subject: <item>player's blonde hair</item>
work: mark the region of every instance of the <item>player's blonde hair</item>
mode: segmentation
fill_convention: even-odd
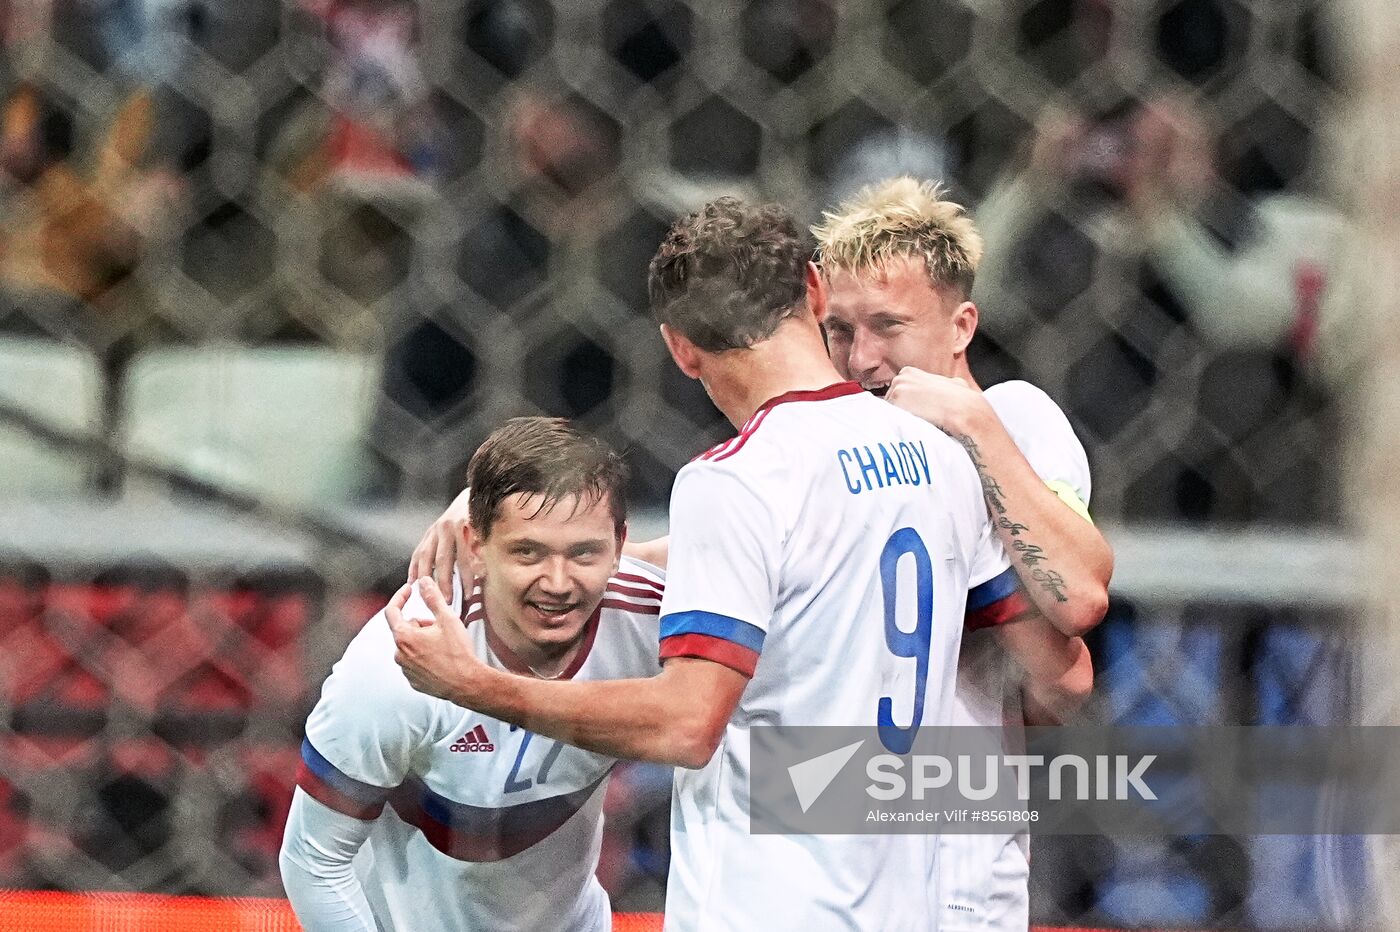
[[[827,276],[835,269],[855,274],[881,270],[891,259],[921,257],[934,288],[957,287],[965,298],[970,293],[983,250],[983,239],[961,205],[945,199],[946,191],[939,184],[904,176],[869,185],[834,209],[823,213],[823,222],[811,229],[818,246],[818,265]]]

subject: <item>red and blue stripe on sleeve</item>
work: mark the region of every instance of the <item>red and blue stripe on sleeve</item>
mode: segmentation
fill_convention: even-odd
[[[390,788],[382,788],[353,779],[336,768],[314,748],[308,739],[304,739],[301,750],[302,756],[297,775],[297,785],[309,795],[328,807],[353,818],[368,821],[378,817],[390,792]]]
[[[700,658],[719,663],[749,677],[753,676],[765,636],[763,629],[749,623],[724,615],[702,611],[686,611],[663,616],[660,620],[660,658],[685,657]]]
[[[1031,602],[1022,589],[1014,569],[1009,569],[968,591],[965,618],[965,630],[977,630],[1016,621],[1032,609]]]

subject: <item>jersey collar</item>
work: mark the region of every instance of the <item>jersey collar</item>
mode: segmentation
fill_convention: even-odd
[[[468,625],[478,619],[483,625],[488,648],[508,671],[520,675],[542,679],[499,638],[487,620],[484,599],[481,594],[481,579],[476,579],[469,602],[464,600],[464,607],[470,605],[464,611],[463,617]],[[557,676],[551,679],[568,680],[574,677],[587,659],[597,635],[602,608],[601,602],[584,624],[580,645],[573,658],[565,669]]]
[[[797,390],[784,393],[768,400],[759,407],[746,423],[751,423],[761,414],[781,404],[795,402],[804,402],[823,401],[862,393],[864,390],[857,381],[843,381],[816,390]]]
[[[717,461],[724,460],[739,452],[773,408],[781,404],[791,402],[820,401],[858,394],[864,391],[856,381],[846,381],[827,386],[820,389],[791,391],[770,399],[758,408],[744,424],[736,436],[713,447],[692,460]]]

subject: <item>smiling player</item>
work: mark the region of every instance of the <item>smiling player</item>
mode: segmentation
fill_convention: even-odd
[[[879,740],[893,753],[907,753],[920,727],[949,724],[957,651],[970,588],[979,594],[980,615],[1008,620],[1026,606],[994,534],[969,457],[945,433],[841,379],[827,356],[818,325],[826,313],[825,288],[791,215],[775,205],[756,207],[722,197],[674,224],[652,263],[648,290],[668,348],[682,372],[699,381],[740,433],[681,469],[671,496],[668,578],[661,624],[662,673],[646,679],[561,683],[509,676],[482,663],[429,580],[422,586],[437,623],[423,628],[395,615],[412,590],[405,586],[388,608],[402,666],[415,687],[603,754],[677,765],[665,920],[669,930],[866,928],[918,932],[937,924],[936,890],[927,882],[938,853],[934,839],[915,835],[812,836],[750,834],[750,729],[767,724],[878,726]]]
[[[967,352],[978,322],[978,307],[969,299],[983,244],[971,220],[933,184],[900,177],[870,186],[830,212],[816,230],[821,267],[830,289],[830,309],[825,325],[832,360],[844,375],[944,429],[964,445],[980,475],[988,507],[1024,587],[1046,617],[964,634],[954,700],[955,724],[1000,729],[1006,752],[1015,753],[1022,723],[1054,724],[1082,700],[1092,684],[1092,668],[1081,635],[1098,623],[1106,610],[1113,555],[1089,519],[1090,474],[1087,458],[1065,415],[1045,393],[1023,381],[1008,382],[980,392],[969,368]],[[1003,835],[942,835],[939,866],[943,929],[1023,932],[1029,926],[1029,834],[1009,832]]]
[[[603,930],[612,924],[609,900],[594,876],[601,844],[603,795],[614,759],[571,747],[413,690],[394,661],[394,641],[383,612],[369,621],[336,664],[307,723],[301,769],[280,856],[283,883],[300,921],[308,930]],[[644,676],[654,673],[663,575],[658,568],[619,555],[625,538],[624,469],[616,454],[559,420],[524,417],[507,423],[488,438],[469,464],[473,542],[454,581],[451,616],[480,659],[498,669],[547,680]],[[419,600],[407,610],[410,617],[432,617]],[[476,578],[464,596],[459,580]]]

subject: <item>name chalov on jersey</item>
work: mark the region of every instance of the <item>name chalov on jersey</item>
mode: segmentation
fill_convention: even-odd
[[[321,805],[373,824],[361,855],[371,866],[360,872],[371,908],[384,927],[423,930],[475,928],[534,930],[607,929],[612,910],[593,873],[601,845],[603,795],[615,760],[567,745],[412,690],[395,663],[392,634],[382,613],[366,624],[334,669],[308,722],[298,786]],[[584,640],[563,678],[614,679],[657,674],[658,615],[665,577],[656,568],[625,558],[620,572],[610,580],[604,601],[585,625]],[[528,667],[500,642],[486,622],[479,585],[463,602],[460,584],[454,579],[453,607],[462,616],[477,655],[496,667],[531,676]],[[432,617],[416,593],[406,609],[406,617]]]
[[[854,494],[903,485],[917,486],[930,484],[932,480],[927,449],[922,441],[889,440],[868,444],[839,449],[836,453],[848,491]]]
[[[989,521],[976,471],[962,448],[941,431],[848,382],[816,391],[792,392],[761,407],[735,438],[707,452],[682,470],[672,491],[668,580],[661,622],[662,656],[708,658],[750,678],[716,754],[705,768],[676,772],[673,806],[673,850],[667,894],[667,932],[764,928],[925,930],[939,910],[934,841],[917,835],[808,836],[750,834],[750,728],[755,724],[878,726],[881,741],[895,754],[924,726],[950,724],[957,653],[969,606],[994,621],[1011,617],[1024,600]]]

